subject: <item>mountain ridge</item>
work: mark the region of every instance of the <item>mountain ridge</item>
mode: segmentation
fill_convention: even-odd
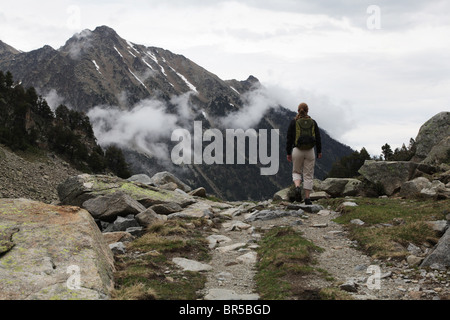
[[[167,151],[174,145],[170,140],[170,122],[164,123],[174,115],[177,119],[177,126],[192,130],[193,121],[202,121],[204,130],[215,128],[226,129],[223,119],[229,120],[228,125],[235,119],[242,120],[243,111],[256,100],[261,106],[257,111],[252,127],[256,129],[278,129],[281,137],[279,146],[280,164],[279,174],[269,177],[260,177],[258,165],[189,165],[176,168],[180,175],[194,187],[198,185],[209,187],[208,191],[221,190],[220,196],[230,199],[258,199],[270,197],[273,193],[291,182],[290,164],[284,158],[284,139],[289,121],[294,117],[295,113],[272,101],[257,78],[251,75],[244,81],[224,80],[185,57],[161,48],[135,44],[122,38],[112,29],[106,26],[100,26],[93,31],[85,30],[68,39],[58,50],[48,46],[29,52],[10,51],[4,55],[0,55],[0,70],[10,70],[23,86],[32,86],[44,96],[53,91],[58,101],[78,111],[89,113],[96,108],[109,116],[110,121],[119,115],[125,118],[140,108],[153,107],[151,117],[155,117],[159,110],[165,116],[155,126],[165,133],[155,133],[149,128],[143,128],[156,135],[159,139],[133,131],[134,136],[119,146],[125,149],[137,144],[136,135],[145,143],[151,143],[154,149],[164,149],[166,160],[161,163],[156,154],[151,154],[145,149],[124,150],[132,172],[152,175],[169,167],[174,168]],[[334,162],[343,156],[350,154],[354,150],[332,139],[322,127],[323,135],[324,158],[317,162],[316,177],[324,178]],[[97,118],[93,128],[122,128],[115,122],[108,122],[103,118]],[[122,126],[125,133],[133,129],[134,123],[126,123]],[[251,186],[239,186],[241,180],[255,181]],[[107,130],[98,140],[112,132]],[[236,117],[227,119],[231,114]],[[154,101],[158,102],[156,109]]]

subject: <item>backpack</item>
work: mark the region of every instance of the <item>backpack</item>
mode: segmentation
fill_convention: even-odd
[[[311,149],[315,146],[316,142],[315,133],[315,125],[313,119],[309,118],[301,118],[296,121],[296,131],[295,146],[302,150],[307,150]]]

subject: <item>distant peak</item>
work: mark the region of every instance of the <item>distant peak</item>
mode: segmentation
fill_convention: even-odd
[[[117,34],[115,30],[107,26],[103,25],[96,28],[93,32],[93,33],[105,35],[112,36],[117,36]]]
[[[259,82],[259,80],[255,77],[252,75],[250,75],[246,81],[248,82],[255,83]]]
[[[21,52],[19,51],[5,43],[0,40],[0,54],[3,53],[8,52],[13,54],[17,54]]]

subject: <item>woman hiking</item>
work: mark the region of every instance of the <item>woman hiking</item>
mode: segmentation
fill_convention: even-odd
[[[318,160],[322,158],[321,142],[320,131],[316,121],[311,118],[308,114],[309,109],[307,103],[301,103],[298,107],[298,114],[290,123],[287,133],[287,141],[286,148],[288,161],[293,163],[293,179],[295,186],[295,197],[296,201],[301,202],[301,183],[303,174],[303,188],[305,192],[305,205],[311,205],[310,194],[313,187],[313,181],[316,155],[314,151],[315,146]]]

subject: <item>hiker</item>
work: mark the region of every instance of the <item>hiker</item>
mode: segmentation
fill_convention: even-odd
[[[315,120],[308,116],[308,105],[302,102],[298,107],[298,114],[290,123],[287,133],[287,141],[286,148],[288,161],[293,163],[293,179],[295,186],[295,200],[301,202],[301,183],[303,174],[303,188],[305,192],[305,205],[311,205],[310,194],[313,187],[313,183],[315,163],[316,156],[314,152],[314,146],[316,149],[318,159],[322,159],[321,140],[319,128]]]

